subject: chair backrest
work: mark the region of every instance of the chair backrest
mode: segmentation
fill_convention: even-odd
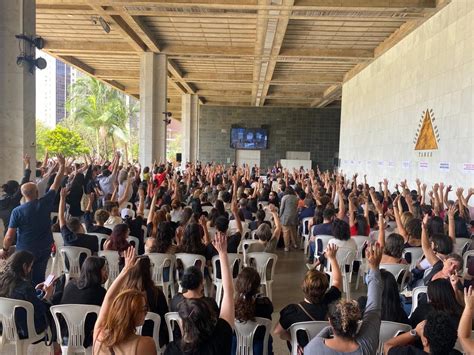
[[[114,228],[117,224],[111,223],[112,224],[106,223],[104,223],[104,227],[113,230]]]
[[[388,340],[396,336],[400,333],[409,331],[413,328],[409,325],[401,323],[386,321],[381,321],[381,324],[379,334],[379,351],[382,351],[384,343]]]
[[[157,351],[158,350],[160,349],[159,340],[159,335],[161,322],[161,318],[160,315],[152,312],[147,312],[146,316],[145,317],[145,321],[152,321],[153,323],[153,328],[152,337],[155,343],[156,347]],[[137,334],[142,335],[142,330],[143,326],[140,326],[136,328]]]
[[[454,248],[453,252],[454,252],[462,256],[469,248],[471,244],[472,240],[469,238],[456,238],[456,243],[454,244]]]
[[[107,287],[112,284],[112,283],[118,276],[120,272],[119,265],[120,260],[120,256],[118,252],[116,251],[106,250],[104,251],[100,251],[98,252],[98,256],[106,258],[109,272],[108,273]]]
[[[315,239],[315,254],[314,256],[316,257],[323,252],[326,248],[328,244],[329,240],[333,239],[334,238],[333,236],[325,235],[317,235]]]
[[[58,216],[58,212],[51,212],[50,215],[50,219],[52,223],[56,217],[57,220]]]
[[[241,241],[241,245],[243,256],[244,265],[247,266],[248,264],[248,253],[251,252],[251,245],[260,242],[257,240],[253,239],[249,239],[247,240],[243,240]]]
[[[276,264],[278,257],[276,254],[263,252],[255,252],[247,254],[249,263],[248,265],[255,268],[259,274],[261,279],[261,283],[268,281],[272,281],[274,278],[274,273]]]
[[[138,253],[139,242],[139,238],[138,238],[134,236],[129,236],[128,235],[127,240],[135,249],[136,253]]]
[[[306,217],[308,218],[303,218],[301,222],[302,227],[302,231],[301,233],[302,237],[307,237],[310,235],[309,222],[314,218],[312,217]]]
[[[304,331],[306,334],[309,342],[313,338],[323,329],[329,325],[329,321],[309,321],[307,322],[301,322],[295,323],[290,326],[291,342],[292,351],[291,354],[296,355],[298,354],[298,350],[297,331]]]
[[[66,304],[62,305],[51,306],[50,311],[53,317],[58,333],[58,339],[64,339],[66,334],[62,334],[62,330],[58,316],[59,313],[64,319],[66,323],[68,331],[68,340],[66,345],[61,345],[63,353],[71,354],[77,351],[85,351],[83,345],[85,337],[85,324],[86,316],[91,313],[98,315],[100,311],[100,307],[96,305],[70,304]]]
[[[350,272],[352,271],[352,266],[355,259],[356,254],[356,250],[349,248],[341,247],[337,249],[336,259],[337,261],[340,269],[342,273],[346,273],[346,269],[345,267],[346,265],[350,266],[351,271]],[[331,271],[329,259],[326,266],[327,270]]]
[[[214,206],[203,206],[201,207],[203,212],[207,212],[209,214],[211,211],[213,207]]]
[[[227,253],[229,265],[234,280],[238,276],[232,272],[235,270],[237,263],[239,272],[242,268],[242,257],[240,254],[234,253]],[[221,281],[221,277],[218,277],[217,272],[217,267],[218,261],[220,265],[220,260],[219,255],[215,255],[212,259],[212,279],[215,281]]]
[[[182,253],[177,253],[175,254],[176,260],[176,262],[177,268],[179,264],[178,261],[182,264],[183,269],[185,269],[191,266],[197,266],[198,262],[201,271],[204,276],[204,270],[206,262],[206,260],[204,256],[198,254]],[[177,279],[180,285],[181,277],[180,272],[176,272]]]
[[[463,270],[463,274],[465,277],[468,273],[468,267],[469,257],[474,258],[474,250],[467,250],[463,255],[463,265],[464,265]],[[474,275],[470,275],[473,276],[474,276]]]
[[[253,355],[253,341],[256,331],[259,326],[265,327],[265,332],[263,344],[263,355],[266,355],[268,352],[268,344],[269,334],[271,326],[271,320],[264,318],[259,317],[255,317],[255,321],[251,321],[241,322],[237,320],[235,322],[235,329],[237,340],[237,349],[236,353],[239,354]]]
[[[93,235],[97,237],[98,243],[98,249],[99,251],[103,250],[103,246],[105,242],[109,237],[107,234],[97,233],[88,232],[87,234],[89,235]]]
[[[3,328],[2,332],[2,336],[0,344],[4,344],[13,343],[19,340],[15,319],[15,310],[22,308],[26,310],[26,320],[27,330],[29,338],[33,338],[37,335],[34,323],[34,310],[33,305],[29,302],[21,300],[0,297],[0,320]]]
[[[400,279],[401,274],[403,276],[402,277],[400,285],[400,290],[403,290],[405,285],[407,276],[409,272],[409,265],[407,264],[380,264],[380,269],[384,269],[392,274],[398,282]]]
[[[408,247],[410,248],[405,248],[403,252],[403,258],[408,259],[406,258],[409,254],[410,258],[410,265],[409,269],[411,270],[416,267],[417,262],[418,262],[423,255],[423,251],[421,247]]]
[[[418,306],[419,302],[419,298],[422,293],[427,294],[427,286],[421,286],[414,288],[412,291],[412,306],[409,317],[410,317]]]
[[[164,279],[163,276],[163,269],[166,267],[170,267],[170,276],[173,275],[173,271],[175,264],[175,256],[171,254],[159,253],[150,253],[146,254],[149,258],[151,263],[152,273],[152,278],[155,284],[158,285],[163,286]]]
[[[141,227],[143,234],[143,240],[145,241],[147,239],[148,235],[148,231],[147,227],[142,225]]]
[[[126,204],[126,208],[133,210],[134,205],[132,204],[134,203],[128,202]]]
[[[356,254],[355,259],[359,261],[362,261],[363,257],[363,250],[366,244],[369,240],[369,237],[367,236],[360,236],[359,235],[351,237],[355,242],[357,246],[357,250]]]
[[[87,258],[92,255],[90,249],[80,247],[68,246],[64,246],[59,249],[62,256],[63,267],[65,271],[65,273],[69,275],[69,279],[70,278],[80,277],[80,259],[81,255],[85,254]],[[69,268],[67,267],[66,262],[66,258],[69,264]]]
[[[173,333],[174,327],[173,323],[177,323],[180,329],[182,335],[183,333],[182,325],[181,323],[181,319],[178,312],[169,312],[165,314],[165,321],[167,326],[169,338],[169,342],[171,342],[175,339]]]
[[[59,247],[60,248],[64,246],[64,240],[61,233],[57,232],[54,232],[52,233],[54,241],[56,248],[57,251],[59,251]]]

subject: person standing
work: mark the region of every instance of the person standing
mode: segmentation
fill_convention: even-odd
[[[27,202],[13,209],[10,220],[8,229],[3,242],[3,246],[0,252],[0,258],[4,258],[8,257],[10,247],[16,243],[16,251],[26,250],[34,254],[35,258],[32,268],[32,283],[36,285],[44,281],[47,264],[50,254],[53,241],[51,230],[51,219],[50,215],[52,211],[58,189],[63,178],[65,167],[65,160],[63,156],[58,156],[59,169],[54,181],[49,190],[42,198],[38,198],[38,189],[36,184],[32,182],[28,182],[21,186],[21,193]]]
[[[297,212],[298,198],[295,193],[291,186],[287,186],[281,201],[280,209],[279,213],[282,226],[283,235],[285,247],[285,252],[288,252],[290,249],[290,244],[293,243],[294,248],[297,249],[297,234],[298,216]]]

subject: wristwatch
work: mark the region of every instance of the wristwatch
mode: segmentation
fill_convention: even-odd
[[[411,329],[409,332],[410,335],[414,337],[417,337],[418,335],[416,331],[416,329]]]

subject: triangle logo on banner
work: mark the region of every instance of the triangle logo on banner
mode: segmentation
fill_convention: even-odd
[[[421,127],[416,141],[415,150],[434,150],[438,149],[437,140],[433,126],[431,115],[428,109],[425,113]]]

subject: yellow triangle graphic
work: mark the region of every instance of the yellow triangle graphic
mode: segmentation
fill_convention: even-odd
[[[421,129],[419,133],[415,148],[415,150],[434,150],[438,149],[437,141],[435,135],[432,123],[430,114],[428,110],[426,110]]]

